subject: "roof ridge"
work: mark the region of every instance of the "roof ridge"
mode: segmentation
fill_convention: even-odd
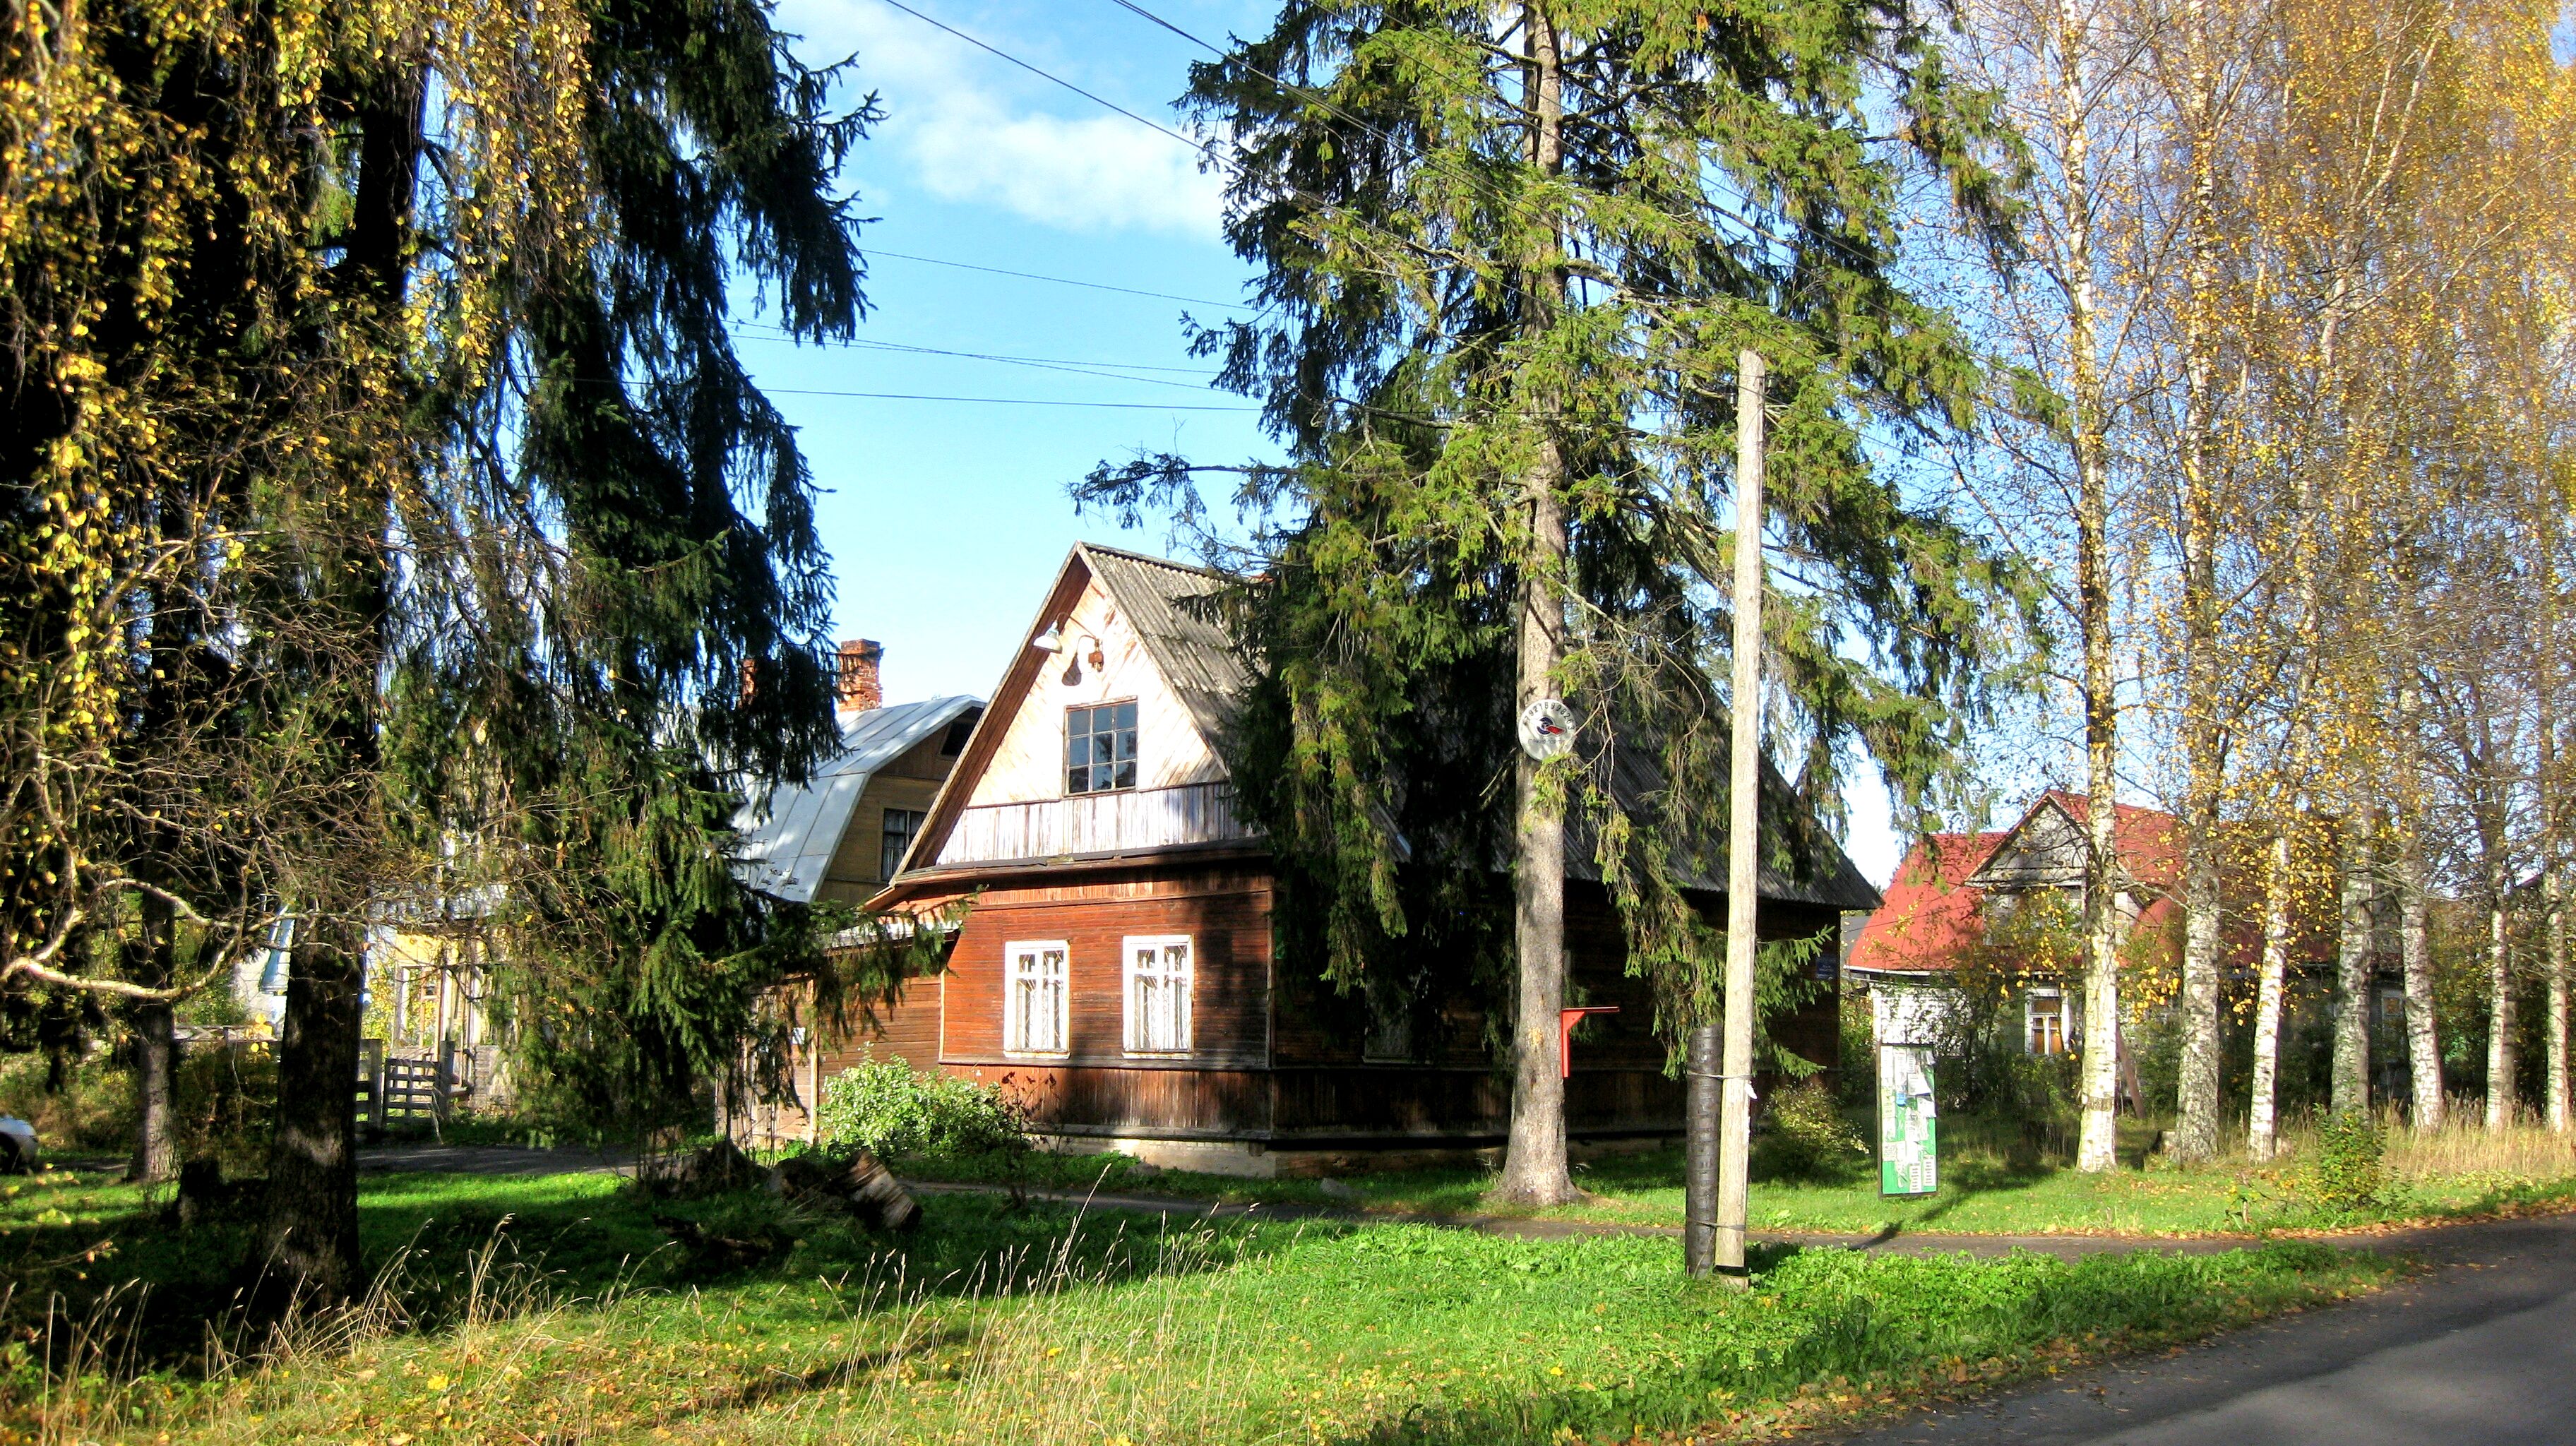
[[[1229,575],[1209,567],[1143,553],[1109,544],[1089,541],[1076,542],[1077,548],[1090,552],[1104,554],[1127,560],[1195,574],[1220,581],[1233,581]]]

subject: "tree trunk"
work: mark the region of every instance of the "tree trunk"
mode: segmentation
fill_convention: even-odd
[[[2336,1017],[2332,1061],[2331,1110],[2336,1115],[2367,1114],[2369,1107],[2369,1015],[2372,983],[2371,814],[2367,808],[2356,808],[2347,813],[2341,878],[2337,986],[2340,1008]]]
[[[2569,1129],[2568,1029],[2569,1025],[2568,956],[2563,894],[2563,878],[2554,859],[2544,867],[2543,884],[2546,901],[2547,995],[2547,1036],[2545,1042],[2545,1104],[2548,1127],[2557,1133]]]
[[[336,912],[318,903],[297,934],[277,1055],[280,1081],[264,1220],[254,1247],[266,1305],[293,1298],[309,1305],[339,1305],[357,1291],[361,1267],[357,1232],[355,1083],[360,1062],[365,931],[352,904]],[[356,96],[356,168],[346,245],[334,269],[349,294],[368,303],[372,316],[353,310],[342,324],[397,325],[405,302],[418,174],[423,152],[427,68],[407,58],[385,59]],[[319,579],[316,605],[337,607],[379,665],[388,652],[392,587],[383,536],[388,499],[353,493],[333,500],[347,510],[336,576]],[[379,667],[349,668],[359,681],[329,721],[351,769],[352,786],[378,786],[380,719],[373,687]]]
[[[2416,1130],[2437,1130],[2443,1125],[2448,1107],[2439,1043],[2428,932],[2426,864],[2419,823],[2411,816],[2404,819],[2399,884],[2400,943],[2404,981],[2410,1063],[2411,1123]]]
[[[363,933],[357,926],[331,921],[307,921],[294,951],[277,1054],[279,1076],[262,1248],[266,1288],[280,1301],[289,1293],[306,1304],[338,1304],[354,1295],[360,1274],[356,1194],[355,1064],[360,1048]]]
[[[136,1106],[136,1140],[127,1173],[128,1181],[156,1185],[175,1179],[177,1169],[175,1078],[177,1043],[174,1036],[175,1010],[167,1000],[139,1000],[128,1010]],[[175,976],[172,908],[163,900],[146,893],[141,900],[141,968],[135,981],[150,988],[167,989]]]
[[[1564,818],[1561,792],[1542,783],[1540,764],[1523,754],[1516,761],[1515,937],[1519,962],[1512,1107],[1505,1161],[1494,1192],[1499,1199],[1526,1204],[1561,1204],[1576,1197],[1567,1162],[1559,1013],[1564,1003],[1566,974],[1563,936]],[[1515,711],[1553,694],[1562,647],[1567,536],[1560,491],[1563,463],[1553,433],[1552,400],[1533,397],[1529,425],[1539,434],[1522,488],[1531,533],[1522,569]],[[1531,111],[1530,160],[1542,174],[1554,174],[1562,163],[1562,78],[1557,33],[1545,7],[1523,6],[1525,65]],[[1543,335],[1556,318],[1564,280],[1552,235],[1545,254],[1522,267],[1524,334]]]
[[[2218,610],[2215,563],[2218,523],[2213,472],[2213,334],[2210,293],[2215,285],[2214,183],[2216,135],[2207,0],[2187,0],[2189,73],[2185,123],[2189,143],[2188,254],[2184,325],[2185,399],[2180,451],[2182,479],[2182,615],[2186,791],[2183,826],[2186,933],[2180,997],[2182,1048],[2177,1094],[2178,1127],[2168,1146],[2176,1159],[2203,1162],[2217,1155],[2222,1107],[2220,1022],[2221,916],[2219,809],[2227,734],[2218,702]]]
[[[2078,605],[2082,644],[2082,695],[2088,774],[2089,849],[2084,906],[2086,954],[2085,1029],[2080,1084],[2082,1116],[2076,1167],[2091,1173],[2115,1167],[2119,1019],[2117,861],[2115,854],[2116,716],[2111,651],[2105,398],[2099,372],[2084,62],[2090,21],[2078,0],[2059,0],[2060,132],[2064,144],[2069,297],[2069,344],[2074,406],[2070,441],[2078,476]]]
[[[2263,878],[2263,940],[2255,1014],[2248,1152],[2255,1160],[2269,1160],[2276,1155],[2279,1042],[2284,1009],[2290,917],[2289,843],[2286,831],[2276,831],[2270,841]]]
[[[2506,915],[2507,882],[2500,862],[2490,864],[2488,886],[2487,950],[2491,993],[2486,1125],[2492,1132],[2510,1128],[2515,1105],[2514,1076],[2518,1063],[2512,1032],[2515,1023]]]

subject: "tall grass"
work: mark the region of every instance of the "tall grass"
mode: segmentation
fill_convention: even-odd
[[[822,1439],[868,1446],[973,1446],[998,1440],[1040,1446],[1243,1440],[1253,1341],[1239,1326],[1241,1277],[1222,1269],[1232,1253],[1226,1240],[1201,1227],[1137,1242],[1155,1258],[1139,1273],[1078,1261],[1073,1246],[1078,1224],[1056,1248],[1033,1260],[1024,1255],[1000,1258],[966,1282],[961,1298],[945,1298],[899,1276],[864,1282],[851,1294],[853,1326],[877,1319],[880,1329],[853,1333],[870,1344],[797,1379],[771,1400],[752,1394],[731,1411],[667,1426],[681,1439],[737,1440],[753,1417],[764,1440]]]
[[[2518,1114],[2505,1129],[2491,1130],[2485,1125],[2482,1103],[2464,1098],[2456,1101],[2441,1127],[2419,1131],[2407,1127],[2392,1114],[2387,1117],[2389,1142],[2386,1160],[2391,1171],[2402,1178],[2420,1180],[2441,1177],[2508,1177],[2527,1180],[2548,1180],[2576,1174],[2576,1132],[2556,1132],[2528,1114]]]
[[[829,1286],[842,1326],[820,1350],[743,1375],[734,1361],[645,1400],[632,1382],[641,1337],[668,1333],[679,1316],[684,1337],[716,1342],[769,1318],[758,1294],[614,1288],[580,1295],[510,1245],[505,1218],[457,1277],[421,1274],[422,1251],[401,1251],[354,1305],[256,1320],[238,1307],[207,1325],[201,1362],[187,1377],[144,1368],[135,1348],[151,1293],[139,1283],[108,1291],[80,1311],[48,1309],[38,1330],[0,1355],[0,1446],[62,1446],[181,1433],[210,1442],[304,1439],[577,1439],[645,1427],[662,1439],[735,1440],[748,1420],[769,1440],[825,1439],[869,1446],[955,1446],[1001,1440],[1047,1446],[1240,1439],[1248,1340],[1237,1327],[1232,1241],[1203,1226],[1077,1250],[1082,1220],[1047,1248],[1002,1251],[958,1275],[922,1280],[891,1252]],[[425,1359],[471,1362],[473,1382],[461,1370],[423,1375]]]

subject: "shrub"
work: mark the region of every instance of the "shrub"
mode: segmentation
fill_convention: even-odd
[[[1767,1164],[1778,1174],[1791,1177],[1840,1174],[1868,1155],[1868,1145],[1843,1115],[1840,1103],[1821,1077],[1811,1077],[1780,1089],[1766,1106],[1764,1148]]]
[[[820,1132],[832,1143],[859,1146],[880,1157],[954,1156],[1025,1150],[1024,1112],[999,1089],[954,1077],[918,1074],[900,1060],[877,1061],[869,1057],[826,1083],[818,1116]]]
[[[2385,1162],[2385,1137],[2379,1125],[2363,1112],[2347,1112],[2326,1117],[2319,1132],[2316,1160],[2307,1183],[2307,1192],[2320,1208],[2338,1213],[2370,1209],[2383,1203],[2390,1185]]]

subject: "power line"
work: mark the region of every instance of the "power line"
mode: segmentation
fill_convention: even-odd
[[[1189,368],[982,353],[853,338],[810,343],[782,330],[749,324],[753,339],[947,357],[1002,363],[1086,376],[1203,391],[1212,380],[1205,368]],[[1134,371],[1161,371],[1199,378],[1195,381],[1174,381],[1163,378],[1128,375]],[[1103,370],[1099,368],[1121,368],[1125,370]]]
[[[1260,411],[1259,407],[1145,402],[1114,402],[1059,399],[993,397],[774,387],[765,386],[760,389],[764,394],[976,404],[1137,410],[1206,412],[1248,414]]]
[[[1202,149],[1202,142],[1108,100],[1086,89],[912,8],[901,0],[884,0],[885,3],[1005,61],[1174,139],[1197,150]]]
[[[862,250],[867,259],[887,258],[1095,290],[1241,310],[1259,310],[1245,303],[1191,297],[1082,280],[948,260],[862,246]],[[886,0],[891,5],[897,0]]]
[[[1221,58],[1235,59],[1242,69],[1264,81],[1284,95],[1327,112],[1397,152],[1410,154],[1419,164],[1447,170],[1453,179],[1481,185],[1483,178],[1447,158],[1430,154],[1408,145],[1380,127],[1341,108],[1321,92],[1293,84],[1258,67],[1131,0],[1112,0],[1113,4]],[[1775,234],[1757,219],[1702,197],[1701,204],[1716,215],[1731,220],[1765,241],[1795,250],[1799,242]],[[1817,231],[1815,239],[1864,265],[1877,266],[1879,260],[1838,237]],[[1503,196],[1504,205],[1522,212],[1528,203],[1525,196]],[[1894,315],[1881,310],[1882,320],[1895,321]]]

